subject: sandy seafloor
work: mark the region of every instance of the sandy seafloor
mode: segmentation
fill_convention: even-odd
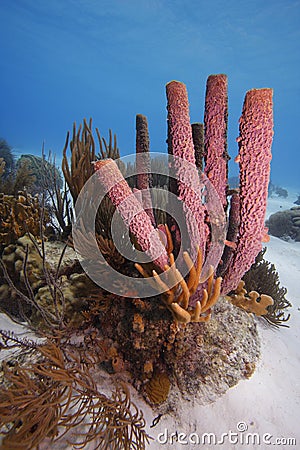
[[[147,430],[154,439],[147,448],[151,449],[205,449],[210,448],[237,449],[300,448],[300,289],[300,242],[286,242],[272,236],[264,258],[274,263],[280,277],[281,285],[288,289],[287,298],[293,305],[290,311],[291,317],[288,323],[289,327],[276,329],[266,326],[264,321],[257,321],[262,344],[261,355],[256,371],[249,380],[241,381],[215,402],[206,406],[196,405],[183,401],[178,406],[178,418],[165,414],[154,428],[150,426],[156,414],[136,394],[132,388],[132,400],[143,410],[147,425]],[[270,198],[268,204],[267,217],[274,212],[291,208],[299,192],[290,189],[288,199]],[[10,323],[6,316],[0,315],[0,325],[2,329],[18,329],[17,325]],[[206,436],[205,443],[200,443],[204,438],[203,433],[214,433],[210,437]],[[58,443],[50,448],[67,448]],[[297,443],[288,443],[288,438],[294,438]],[[177,442],[171,433],[179,433]],[[19,327],[21,333],[27,332]],[[92,444],[88,450],[94,449]]]

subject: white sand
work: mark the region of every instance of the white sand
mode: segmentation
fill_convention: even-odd
[[[273,444],[273,448],[300,448],[300,429],[299,425],[300,411],[300,293],[299,289],[300,279],[300,243],[285,242],[277,238],[271,237],[265,258],[274,263],[280,276],[281,284],[288,288],[287,298],[293,305],[290,311],[292,317],[288,323],[290,328],[272,329],[259,321],[259,328],[262,344],[262,353],[257,369],[252,377],[248,380],[242,381],[214,403],[206,406],[193,406],[186,402],[181,402],[178,409],[180,419],[176,420],[172,416],[164,415],[155,428],[148,428],[156,414],[133,392],[133,399],[143,409],[147,424],[147,430],[156,439],[150,444],[149,449],[165,449],[222,448],[227,450],[244,448],[253,449],[267,449]],[[267,216],[276,211],[290,208],[295,200],[297,195],[293,195],[286,199],[274,198],[269,201]],[[202,439],[202,433],[215,433],[216,442],[220,442],[222,433],[230,433],[230,429],[232,433],[231,438],[224,436],[224,444],[209,445],[206,437],[205,445],[194,445],[196,437],[195,433]],[[285,441],[278,445],[274,445],[276,438],[294,438],[298,441],[296,445],[285,445]],[[185,434],[179,436],[179,442],[170,443],[170,434],[176,432]],[[7,329],[10,325],[6,317],[2,315],[0,319],[0,327]],[[250,437],[250,445],[244,443],[248,433],[257,433],[256,437]],[[168,443],[165,444],[165,430],[168,430]],[[260,445],[253,443],[252,439],[260,439]],[[247,426],[247,431],[238,431],[237,427],[243,428]],[[13,324],[14,330],[17,325]],[[212,442],[215,437],[211,436]]]

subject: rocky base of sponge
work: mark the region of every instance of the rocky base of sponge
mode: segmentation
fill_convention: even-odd
[[[249,378],[255,370],[260,353],[260,343],[255,318],[251,315],[234,306],[224,298],[220,298],[214,309],[211,320],[205,323],[190,323],[184,326],[177,326],[168,312],[160,308],[155,299],[151,302],[136,300],[132,303],[125,299],[112,304],[98,323],[100,333],[110,338],[115,351],[115,356],[119,358],[117,370],[130,372],[130,381],[149,403],[157,407],[160,413],[178,410],[178,403],[182,399],[204,404],[213,402],[242,379]]]

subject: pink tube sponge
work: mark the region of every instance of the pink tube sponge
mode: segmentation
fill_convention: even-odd
[[[205,173],[215,188],[225,209],[227,205],[227,189],[228,167],[227,162],[229,158],[227,151],[227,129],[228,107],[227,84],[227,76],[222,73],[217,75],[210,75],[207,80],[205,106],[204,124],[205,130],[205,137],[204,141],[205,149]]]
[[[166,264],[168,264],[168,256],[166,250],[159,237],[159,232],[152,225],[151,220],[134,194],[113,160],[107,159],[94,162],[95,171],[99,174],[99,180],[106,190],[111,201],[115,205],[123,220],[135,238],[137,243],[142,251],[148,255],[157,267],[163,271]]]
[[[205,217],[205,208],[202,203],[201,194],[201,186],[198,173],[196,166],[192,133],[192,128],[190,122],[188,97],[186,87],[182,82],[172,81],[166,85],[166,90],[168,103],[167,107],[168,113],[168,135],[169,153],[173,153],[178,189],[178,198],[183,201],[183,207],[186,217],[186,221],[191,241],[194,246],[198,244],[205,255],[205,245],[207,236],[207,232],[204,221]],[[195,249],[192,250],[192,258],[196,257]],[[197,223],[197,230],[190,224]]]
[[[247,92],[244,103],[242,115],[240,119],[240,135],[237,139],[239,146],[239,153],[236,159],[240,166],[240,222],[236,249],[230,263],[222,284],[222,293],[225,294],[236,288],[244,273],[249,270],[261,248],[266,234],[266,229],[264,224],[268,193],[268,187],[270,171],[271,149],[273,134],[273,118],[272,89],[254,89]]]
[[[166,91],[168,103],[167,107],[168,113],[169,143],[171,147],[171,153],[175,156],[177,156],[195,165],[195,159],[191,123],[190,125],[189,107],[188,96],[185,84],[177,81],[171,81],[166,86]]]

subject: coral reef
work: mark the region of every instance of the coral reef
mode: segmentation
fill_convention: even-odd
[[[296,242],[300,242],[300,206],[296,206],[288,210],[283,211],[279,211],[271,215],[266,222],[266,226],[267,226],[271,235],[278,237],[284,240],[292,239],[296,241]]]
[[[7,245],[16,242],[17,239],[25,235],[25,233],[30,233],[35,236],[39,236],[41,225],[44,230],[49,221],[49,216],[44,204],[40,200],[38,194],[33,196],[31,188],[35,181],[35,176],[29,166],[27,158],[19,159],[15,171],[15,163],[12,155],[7,151],[3,153],[7,160],[0,158],[0,245]]]
[[[27,321],[34,329],[47,328],[47,324],[44,320],[44,310],[48,316],[63,315],[64,322],[69,326],[77,328],[83,323],[86,306],[86,292],[90,291],[90,295],[99,288],[82,272],[80,266],[74,265],[72,269],[72,273],[67,275],[67,269],[66,264],[74,263],[75,252],[68,251],[70,257],[63,264],[59,263],[60,253],[65,250],[60,246],[55,249],[55,244],[50,242],[46,244],[47,252],[52,253],[51,257],[44,258],[36,241],[31,237],[25,235],[14,244],[10,244],[4,248],[1,260],[1,264],[5,272],[2,276],[3,281],[0,287],[0,309],[16,318],[20,318]],[[48,276],[56,272],[60,268],[55,285],[51,284]]]
[[[207,83],[204,124],[190,124],[187,90],[182,82],[172,81],[166,85],[168,120],[168,161],[151,160],[147,119],[142,115],[136,116],[136,160],[125,165],[120,159],[116,141],[110,132],[109,144],[97,132],[100,149],[98,155],[92,132],[92,120],[77,129],[74,123],[68,159],[69,133],[64,147],[62,169],[75,208],[71,242],[76,252],[67,263],[63,261],[68,249],[64,248],[60,257],[50,264],[46,252],[51,246],[41,234],[41,247],[31,238],[24,237],[4,249],[2,260],[3,280],[2,298],[13,298],[23,309],[21,314],[47,341],[33,348],[39,362],[9,370],[5,365],[6,387],[0,400],[3,430],[9,424],[4,443],[19,443],[22,439],[30,445],[38,445],[45,436],[50,444],[62,425],[70,433],[80,420],[87,421],[87,432],[76,445],[101,442],[99,448],[144,449],[149,437],[144,433],[144,418],[130,402],[127,387],[108,398],[101,393],[95,381],[99,372],[103,371],[122,386],[124,382],[132,384],[159,413],[174,411],[182,398],[193,399],[204,404],[213,401],[242,378],[249,378],[255,369],[260,347],[253,311],[275,324],[283,320],[282,309],[285,300],[271,268],[263,265],[268,277],[271,270],[276,289],[273,293],[249,281],[255,270],[253,263],[267,237],[264,221],[268,188],[273,130],[272,89],[254,89],[246,93],[240,124],[239,149],[240,181],[237,189],[228,189],[227,118],[227,76],[221,74],[210,76]],[[29,344],[2,332],[1,346],[31,348]],[[25,402],[18,403],[17,392],[23,393],[26,382],[31,389]],[[118,241],[112,230],[114,214],[120,219]],[[37,408],[42,410],[42,434],[37,436]],[[58,211],[67,230],[70,220],[64,221],[64,207],[57,196]],[[86,271],[93,281],[78,267],[79,263],[97,272],[97,286],[92,271]],[[169,169],[156,177],[150,172],[164,165]],[[155,185],[164,187],[161,197],[149,190]],[[19,427],[16,404],[21,405],[23,425]],[[174,203],[179,215],[171,217]],[[9,397],[13,406],[7,410]],[[102,188],[104,195],[97,205]],[[242,308],[233,306],[234,299]],[[252,265],[252,274],[245,274]],[[103,257],[99,264],[99,249]],[[125,276],[117,279],[116,272]],[[87,222],[92,217],[92,228]],[[143,259],[134,258],[142,253]]]
[[[38,236],[40,232],[40,228],[41,208],[38,197],[32,197],[30,194],[20,191],[17,196],[0,193],[0,243],[5,245],[13,243],[19,238],[23,236],[28,232],[35,236]],[[48,219],[45,216],[43,225],[44,227]]]

